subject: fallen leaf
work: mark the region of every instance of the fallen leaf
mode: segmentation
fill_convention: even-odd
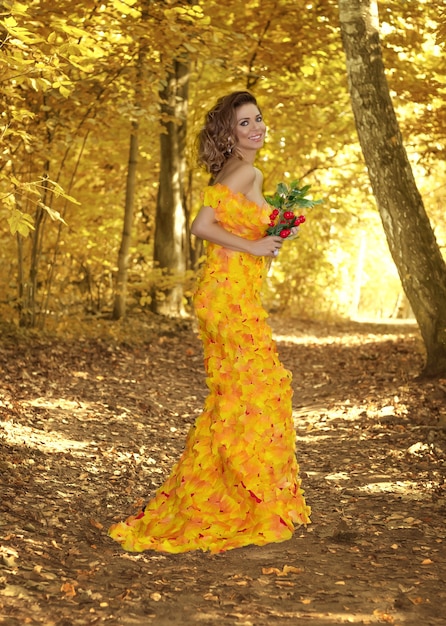
[[[418,605],[423,603],[423,598],[419,596],[415,597],[412,597],[408,596],[408,598],[414,605]]]
[[[126,590],[117,596],[117,598],[121,600],[125,600],[129,599],[132,595],[132,590],[130,589],[126,589]]]
[[[281,570],[277,569],[279,568],[272,567],[268,567],[270,568],[262,568],[262,572],[264,575],[268,575],[272,574],[281,575]]]
[[[150,597],[153,601],[157,602],[161,600],[162,599],[162,595],[158,592],[155,592],[151,594],[150,593]]]
[[[105,527],[101,523],[97,521],[92,518],[91,517],[89,521],[92,526],[100,530],[101,530]]]
[[[276,568],[277,567],[262,568],[262,574],[269,575],[274,574],[278,576],[286,576],[290,573],[302,573],[303,569],[292,566],[284,565],[282,569]]]
[[[203,598],[206,600],[211,601],[218,601],[219,599],[219,597],[218,596],[213,594],[209,592],[205,594],[204,594]]]
[[[283,568],[283,569],[284,574],[291,573],[301,574],[304,570],[301,568],[297,568],[299,567],[285,565]]]
[[[60,591],[61,590],[68,597],[74,597],[76,594],[75,586],[72,583],[66,582],[61,585]]]

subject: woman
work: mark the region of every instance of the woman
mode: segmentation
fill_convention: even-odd
[[[192,233],[208,242],[206,263],[194,299],[203,344],[209,393],[203,412],[189,432],[184,453],[168,478],[142,512],[109,529],[111,536],[131,551],[153,550],[169,552],[184,552],[198,549],[219,552],[248,545],[284,541],[292,536],[296,524],[308,524],[310,509],[306,505],[298,476],[298,465],[294,453],[295,439],[291,403],[291,375],[280,362],[260,299],[260,293],[266,258],[276,256],[283,242],[281,237],[264,235],[270,221],[268,207],[262,195],[262,174],[253,165],[258,149],[263,146],[266,128],[255,99],[249,92],[236,92],[220,99],[207,116],[205,125],[199,136],[199,159],[213,176],[213,184],[205,189],[203,205],[192,225]]]

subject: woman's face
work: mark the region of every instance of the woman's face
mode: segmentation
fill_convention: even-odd
[[[252,103],[248,103],[240,106],[235,110],[236,122],[234,133],[238,149],[243,153],[245,151],[255,151],[262,147],[264,142],[266,131],[266,127],[263,121],[263,118],[257,106]]]

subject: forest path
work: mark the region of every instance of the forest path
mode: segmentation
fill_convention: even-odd
[[[0,624],[62,626],[105,624],[120,626],[260,626],[273,625],[328,626],[340,624],[393,624],[399,626],[443,626],[446,622],[446,490],[444,485],[446,448],[446,381],[416,381],[421,365],[419,334],[413,325],[341,323],[328,324],[271,318],[283,363],[293,371],[297,450],[307,501],[313,508],[312,524],[285,543],[239,549],[218,556],[199,553],[176,555],[126,553],[106,536],[107,526],[135,511],[164,479],[182,448],[187,430],[200,411],[206,392],[200,344],[191,322],[132,322],[123,330],[102,322],[102,332],[82,333],[72,341],[40,336],[21,338],[14,332],[3,332],[0,348],[0,536]]]

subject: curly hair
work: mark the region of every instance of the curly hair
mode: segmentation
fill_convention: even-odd
[[[206,167],[207,171],[215,176],[222,168],[225,163],[233,154],[237,154],[237,150],[236,141],[233,135],[235,124],[235,113],[236,109],[245,104],[251,103],[258,106],[255,98],[250,92],[244,91],[237,91],[220,98],[212,109],[207,113],[204,126],[197,136],[198,148],[198,163]]]

